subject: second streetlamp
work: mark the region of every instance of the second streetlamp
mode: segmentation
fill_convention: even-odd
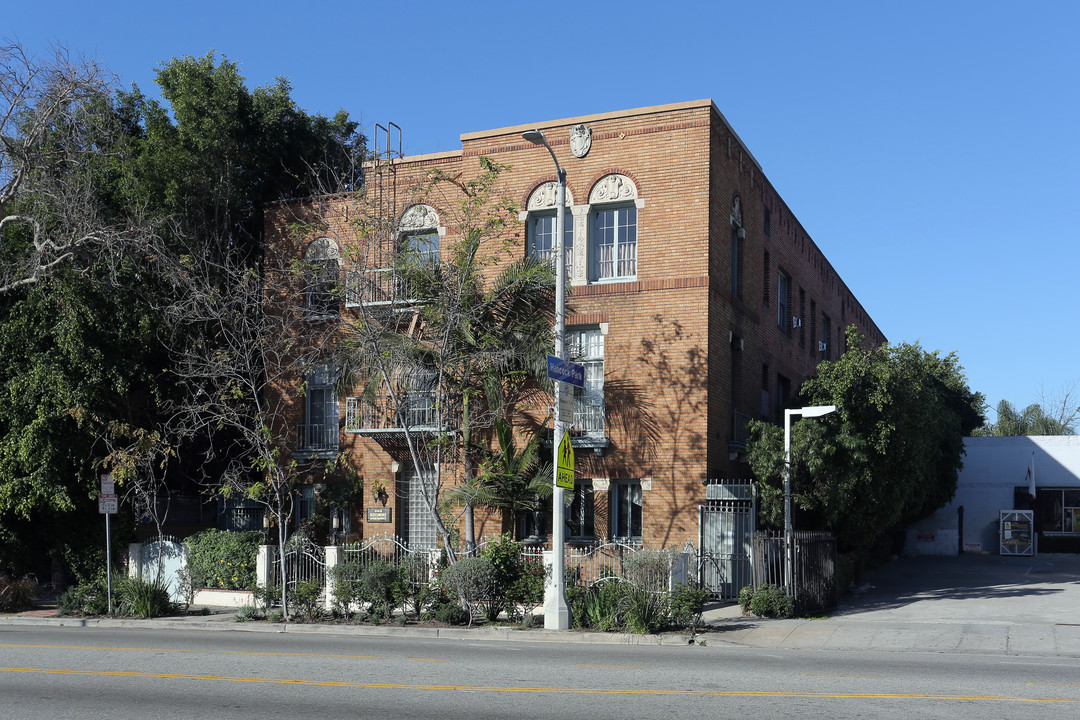
[[[823,416],[833,412],[837,409],[835,405],[825,405],[823,406],[810,406],[794,409],[785,409],[784,414],[784,512],[785,534],[785,586],[788,594],[794,597],[796,591],[793,574],[794,570],[794,547],[793,543],[790,470],[790,451],[791,419],[794,415],[806,418]]]

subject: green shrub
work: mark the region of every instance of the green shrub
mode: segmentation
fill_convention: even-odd
[[[309,621],[317,618],[320,614],[319,601],[323,591],[323,584],[318,578],[306,581],[298,581],[290,596],[290,606],[301,621]]]
[[[657,632],[667,624],[667,594],[654,592],[647,589],[631,585],[626,585],[620,601],[619,611],[625,625],[631,632],[639,634],[649,634]]]
[[[9,576],[0,574],[0,612],[16,612],[31,606],[37,583],[32,577],[26,576],[20,579],[14,579]]]
[[[769,584],[763,584],[752,590],[748,604],[744,605],[752,613],[760,617],[788,618],[794,616],[794,599],[785,593],[784,589],[778,586]],[[742,591],[739,598],[742,599]]]
[[[522,544],[513,540],[510,535],[505,534],[485,547],[482,557],[490,562],[492,570],[491,586],[484,601],[485,615],[491,621],[495,620],[503,610],[511,610],[510,605],[514,602],[511,598],[517,584],[523,577]],[[511,616],[516,613],[511,611]]]
[[[174,614],[177,609],[171,599],[167,584],[160,578],[149,580],[138,578],[123,578],[114,582],[114,610],[117,615],[150,618]]]
[[[192,587],[235,590],[246,590],[254,587],[256,580],[256,562],[262,535],[258,531],[236,532],[213,530],[205,530],[184,540],[188,550],[188,566],[190,570]]]
[[[740,589],[738,600],[744,614],[748,614],[750,611],[750,606],[754,593],[754,585],[746,585]]]
[[[442,570],[440,574],[440,580],[450,593],[456,596],[471,607],[478,604],[490,602],[495,581],[495,569],[491,561],[483,557],[464,557]]]
[[[678,586],[670,592],[668,601],[669,605],[668,609],[671,625],[678,629],[687,628],[694,629],[701,625],[704,606],[709,597],[708,590],[688,584]]]
[[[333,584],[332,599],[334,612],[345,617],[352,615],[354,611],[362,600],[363,592],[362,577],[365,569],[363,565],[355,562],[347,562],[335,566],[330,570]]]
[[[237,622],[245,622],[257,620],[259,619],[261,615],[259,610],[253,605],[243,605],[238,608],[235,614],[235,618]]]
[[[389,620],[394,608],[404,599],[405,587],[400,566],[384,561],[379,560],[368,564],[364,567],[360,579],[363,597],[370,605],[372,615],[378,615]]]
[[[65,616],[87,616],[105,615],[108,611],[108,598],[106,580],[102,577],[98,579],[71,586],[62,593],[58,600],[58,615]]]
[[[471,621],[471,617],[469,613],[458,605],[449,602],[445,602],[435,606],[432,611],[432,618],[437,621],[450,625],[462,625]]]
[[[622,578],[627,581],[641,588],[657,591],[666,590],[675,553],[674,549],[642,549],[624,556]]]
[[[576,594],[571,605],[571,613],[576,624],[580,627],[600,630],[605,632],[619,630],[622,626],[621,607],[623,603],[622,598],[625,593],[626,585],[618,581],[605,581]]]

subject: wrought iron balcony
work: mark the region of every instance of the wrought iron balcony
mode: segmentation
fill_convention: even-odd
[[[346,271],[345,299],[347,307],[370,306],[393,306],[414,304],[416,299],[406,279],[394,272],[394,268],[386,267],[362,270]]]
[[[339,428],[337,422],[321,424],[301,424],[297,426],[297,444],[293,454],[299,456],[315,457],[332,456],[337,453],[339,444]]]
[[[452,395],[439,396],[431,392],[414,392],[397,395],[396,399],[387,395],[368,397],[350,397],[346,399],[346,422],[345,431],[365,435],[391,434],[396,435],[404,434],[406,428],[414,432],[441,432],[449,428],[453,419],[460,414],[460,399]]]

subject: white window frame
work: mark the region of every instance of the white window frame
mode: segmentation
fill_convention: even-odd
[[[594,282],[615,282],[633,280],[637,277],[638,230],[637,205],[633,203],[593,205],[590,211],[589,250],[590,280]],[[602,219],[610,215],[612,222],[601,225]],[[602,247],[610,249],[610,255],[601,252]],[[611,242],[600,242],[610,237]]]
[[[599,437],[606,437],[606,405],[604,400],[605,338],[603,329],[599,326],[574,326],[567,329],[567,346],[571,360],[585,367],[585,388],[574,388],[574,429],[584,436]]]
[[[529,211],[527,222],[527,255],[541,261],[546,261],[554,270],[555,244],[555,227],[557,223],[557,209],[542,211]],[[569,282],[573,275],[574,223],[572,214],[568,208],[564,216],[564,258],[566,269],[566,277]]]

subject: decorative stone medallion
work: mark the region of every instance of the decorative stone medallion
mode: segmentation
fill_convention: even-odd
[[[578,124],[573,126],[570,132],[570,147],[574,156],[578,158],[582,158],[586,156],[591,148],[591,129],[583,124]]]

